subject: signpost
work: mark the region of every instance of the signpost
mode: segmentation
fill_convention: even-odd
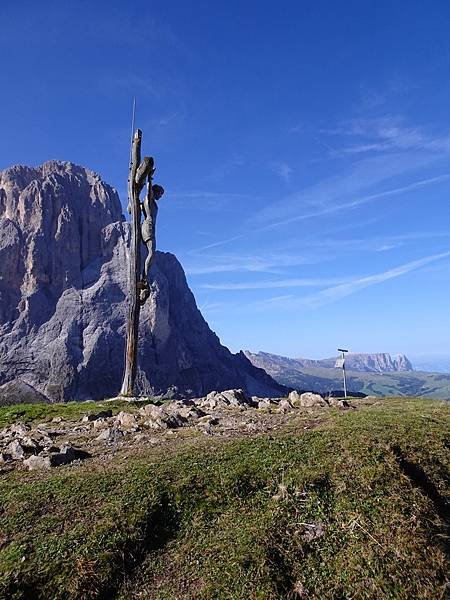
[[[344,349],[338,348],[338,351],[342,353],[342,358],[337,360],[335,366],[338,367],[342,366],[343,377],[344,393],[344,397],[347,398],[347,387],[346,382],[345,361],[345,353],[349,353],[347,349]]]

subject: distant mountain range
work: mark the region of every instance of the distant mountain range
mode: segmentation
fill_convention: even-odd
[[[348,354],[346,358],[346,368],[348,389],[353,392],[359,392],[371,395],[394,395],[423,396],[438,399],[450,399],[450,374],[419,371],[414,371],[411,362],[404,354],[394,358],[388,353],[376,354]],[[263,352],[253,353],[246,350],[245,355],[254,365],[263,369],[281,384],[301,390],[309,390],[325,393],[335,390],[342,390],[342,370],[335,366],[338,357],[316,360],[300,358],[290,358]]]

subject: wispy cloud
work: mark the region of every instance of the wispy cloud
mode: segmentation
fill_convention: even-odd
[[[254,217],[259,226],[246,227],[246,233],[237,234],[198,248],[192,252],[198,252],[226,245],[250,236],[295,222],[319,217],[343,211],[350,210],[374,201],[385,198],[405,194],[421,188],[445,182],[450,180],[450,173],[445,173],[435,177],[417,180],[407,185],[392,188],[376,193],[358,196],[355,194],[359,185],[363,186],[362,182],[353,183],[350,175],[344,178],[332,178],[323,183],[273,203],[261,211]],[[347,188],[349,195],[354,195],[354,199],[347,201],[340,200],[344,195]],[[279,219],[284,214],[287,218]],[[303,206],[304,212],[299,213]]]
[[[184,190],[172,191],[168,190],[167,194],[171,198],[170,206],[174,207],[178,210],[181,207],[197,210],[206,211],[228,211],[236,213],[237,209],[243,205],[244,201],[247,202],[255,198],[249,195],[227,192],[218,192],[203,190]]]
[[[186,272],[190,275],[199,275],[217,273],[246,272],[264,273],[277,273],[280,268],[296,266],[308,263],[311,261],[300,254],[285,254],[273,252],[266,252],[259,254],[252,254],[248,255],[235,253],[226,253],[216,256],[213,255],[201,257],[200,263],[190,264],[186,259],[185,264]]]
[[[245,165],[245,161],[242,155],[235,155],[223,160],[219,165],[215,166],[212,170],[209,178],[214,181],[218,181],[222,180],[227,176],[231,174],[234,170]]]
[[[362,118],[348,120],[335,129],[323,130],[323,133],[347,137],[356,138],[359,142],[331,151],[335,154],[356,154],[374,151],[379,152],[406,150],[450,151],[450,134],[434,136],[424,131],[423,128],[407,125],[401,117],[395,116],[386,116],[374,119]]]
[[[292,169],[286,162],[282,161],[274,161],[269,163],[270,168],[279,178],[287,184],[290,183],[292,171]]]
[[[255,220],[257,224],[274,223],[283,223],[293,217],[300,219],[311,218],[346,208],[352,208],[360,204],[382,197],[376,193],[371,193],[371,190],[379,191],[380,186],[394,177],[422,168],[429,163],[436,160],[436,156],[429,153],[408,151],[389,155],[377,155],[364,158],[355,162],[342,173],[338,175],[326,178],[316,184],[284,197],[269,204],[256,215]],[[410,187],[400,187],[378,192],[384,194],[407,192]],[[431,178],[417,181],[411,185],[427,185],[443,179]]]
[[[298,221],[308,219],[358,207],[376,200],[392,196],[404,194],[422,187],[446,181],[450,179],[450,174],[444,174],[439,176],[425,179],[419,180],[407,185],[382,191],[377,193],[359,196],[350,201],[326,205],[317,210],[298,215],[266,225],[266,229],[270,229]]]
[[[419,269],[424,266],[450,256],[450,251],[429,256],[416,260],[378,274],[363,277],[347,283],[342,283],[336,286],[328,288],[303,300],[305,303],[315,307],[334,302],[361,290],[404,275],[411,272]]]
[[[252,281],[233,283],[235,282],[228,282],[209,284],[203,284],[197,287],[206,289],[217,290],[254,290],[280,288],[311,287],[321,287],[321,286],[337,284],[343,282],[342,278],[290,278],[292,279],[268,280],[256,282]]]

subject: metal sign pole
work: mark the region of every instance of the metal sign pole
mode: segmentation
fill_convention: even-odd
[[[338,351],[342,353],[342,365],[343,377],[344,393],[344,397],[347,398],[347,386],[346,381],[345,362],[345,354],[349,351],[345,349],[338,348]]]

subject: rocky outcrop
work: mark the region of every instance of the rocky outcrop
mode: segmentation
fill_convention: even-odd
[[[28,392],[35,390],[52,401],[98,399],[118,394],[122,377],[127,297],[127,254],[130,228],[123,218],[118,193],[102,181],[97,174],[71,163],[52,161],[37,168],[13,167],[0,173],[0,386],[8,384],[8,402],[13,388]],[[199,397],[213,390],[241,388],[251,395],[280,396],[285,389],[262,370],[253,366],[243,353],[235,355],[223,346],[204,320],[188,287],[182,267],[174,255],[157,251],[152,269],[150,298],[142,309],[137,382],[139,392],[148,395]]]
[[[361,354],[353,353],[346,354],[346,369],[355,371],[383,373],[413,371],[412,364],[405,355],[401,354],[394,358],[388,353]],[[246,357],[255,365],[274,375],[286,371],[286,369],[295,370],[300,370],[303,368],[335,368],[337,357],[316,360],[312,359],[298,358],[290,358],[263,352],[253,353],[245,351]]]
[[[88,412],[80,418],[70,419],[59,416],[41,423],[14,423],[0,430],[0,474],[15,469],[41,470],[70,464],[74,467],[79,466],[84,459],[99,457],[104,460],[109,447],[114,453],[120,448],[131,448],[149,444],[153,446],[166,444],[179,431],[183,429],[205,434],[230,437],[240,433],[257,433],[285,426],[296,414],[315,419],[323,414],[331,407],[342,409],[357,408],[344,400],[332,399],[326,400],[318,394],[291,392],[288,398],[267,398],[249,397],[241,388],[221,391],[212,391],[206,397],[180,400],[168,400],[156,403],[147,403],[145,398],[124,400],[117,398],[105,401],[102,406],[114,406],[113,409],[102,410],[92,409],[92,403],[88,403]]]
[[[413,369],[412,365],[406,356],[401,354],[394,358],[388,353],[364,354],[349,354],[346,357],[346,367],[351,370],[366,372],[376,372],[380,373],[412,371]]]

